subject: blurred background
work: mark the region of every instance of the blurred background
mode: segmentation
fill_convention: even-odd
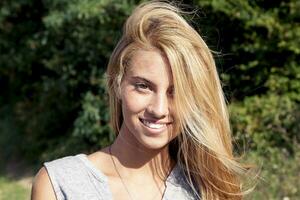
[[[140,1],[125,0],[0,0],[0,182],[0,200],[29,199],[32,177],[45,161],[72,154],[92,152],[110,143],[114,136],[109,127],[108,98],[105,87],[104,74],[109,57],[121,34],[121,29],[125,19]],[[215,56],[218,69],[229,106],[233,133],[235,140],[237,155],[244,155],[243,159],[260,167],[262,179],[249,199],[300,199],[300,50],[300,0],[196,0],[194,1],[180,1],[188,11],[197,10],[197,12],[186,17],[207,43],[212,50],[218,52]]]

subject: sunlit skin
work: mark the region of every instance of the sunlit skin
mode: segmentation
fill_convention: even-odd
[[[171,136],[173,121],[171,105],[173,100],[173,84],[171,70],[167,60],[158,50],[154,51],[146,51],[140,50],[134,54],[121,85],[121,99],[124,122],[121,128],[120,134],[123,134],[127,141],[146,151],[156,150],[165,146],[175,136]]]
[[[122,111],[124,120],[117,138],[112,146],[113,151],[123,165],[133,168],[139,169],[143,166],[149,165],[149,162],[155,158],[160,161],[168,159],[168,143],[177,136],[172,131],[175,122],[173,117],[172,104],[174,96],[173,91],[173,86],[172,73],[167,59],[159,50],[137,50],[131,59],[121,84],[121,91],[120,98],[122,106]]]

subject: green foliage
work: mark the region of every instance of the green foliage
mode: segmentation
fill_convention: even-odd
[[[300,123],[299,125],[300,117],[300,106],[285,96],[268,95],[259,97],[257,96],[249,97],[245,98],[243,102],[233,103],[230,105],[231,117],[233,127],[233,131],[239,144],[245,144],[249,148],[261,154],[268,153],[269,147],[276,147],[294,154],[292,146],[300,144]]]
[[[254,1],[236,0],[216,0],[206,1],[194,1],[200,8],[200,18],[197,25],[212,48],[224,55],[216,60],[224,85],[225,92],[230,102],[230,109],[232,129],[236,140],[236,150],[240,153],[246,152],[249,163],[257,163],[262,169],[260,176],[266,180],[260,182],[256,190],[253,194],[253,199],[282,199],[286,198],[295,199],[299,198],[298,180],[300,167],[299,163],[300,125],[300,35],[299,16],[300,5],[299,1],[291,0],[269,2],[261,0]]]
[[[254,192],[249,195],[247,199],[253,199],[257,200],[264,199],[272,200],[287,199],[299,199],[300,195],[300,191],[299,187],[300,181],[299,177],[300,167],[300,146],[293,146],[295,154],[292,158],[287,152],[275,147],[269,147],[267,154],[262,155],[254,151],[249,152],[247,155],[247,161],[252,163],[254,162],[258,164],[261,168],[261,173],[259,174],[261,178]]]
[[[35,159],[37,155],[42,154],[49,149],[57,148],[64,152],[64,148],[59,148],[61,141],[72,139],[72,143],[84,138],[90,146],[103,146],[110,141],[109,137],[108,118],[107,99],[104,85],[101,81],[111,51],[118,39],[124,18],[129,13],[133,6],[131,2],[99,0],[89,1],[28,1],[19,2],[3,1],[0,16],[0,24],[1,32],[0,47],[1,51],[0,62],[1,85],[4,85],[2,95],[6,97],[0,100],[14,105],[14,114],[19,126],[26,138],[24,142],[32,145],[25,145],[24,149],[28,157]],[[91,117],[91,112],[95,112],[95,117]],[[95,109],[91,110],[92,105]]]
[[[125,19],[139,1],[124,0],[27,0],[17,1],[1,0],[0,5],[0,110],[0,144],[11,143],[0,155],[6,157],[12,152],[20,152],[32,160],[46,160],[83,151],[93,151],[106,145],[113,140],[113,134],[109,127],[108,99],[105,83],[104,74],[109,56],[121,34],[121,29]],[[300,11],[300,3],[296,0],[271,1],[257,0],[194,0],[192,5],[199,8],[199,17],[191,19],[193,24],[213,50],[221,52],[223,56],[215,58],[223,82],[226,95],[230,103],[230,111],[233,132],[238,145],[245,145],[251,160],[262,163],[262,176],[267,182],[261,182],[253,199],[281,199],[285,197],[296,198],[300,196],[296,187],[300,182],[293,177],[299,176],[299,172],[300,92]]]
[[[224,64],[220,70],[225,81],[228,86],[228,90],[232,92],[231,98],[241,100],[245,97],[254,95],[265,94],[269,92],[280,95],[288,95],[299,102],[300,94],[299,80],[300,40],[299,12],[295,11],[300,9],[299,1],[296,0],[267,2],[263,1],[225,0],[201,1],[198,2],[205,15],[200,22],[204,25],[202,29],[211,26],[208,38],[215,38],[214,44],[219,43],[218,50],[224,53]]]
[[[87,140],[92,143],[98,144],[100,147],[106,144],[110,141],[109,116],[107,110],[107,95],[103,94],[104,95],[94,95],[89,91],[85,96],[82,105],[82,110],[79,115],[75,122],[74,136],[85,138]],[[98,139],[101,138],[101,140]]]
[[[13,117],[12,110],[12,108],[6,105],[0,108],[0,146],[5,148],[1,148],[0,155],[0,163],[6,161],[10,159],[12,155],[17,155],[21,152],[22,148],[22,141],[24,140],[23,135],[20,134],[20,130],[16,127],[16,122]],[[0,173],[4,170],[5,166],[0,166]]]

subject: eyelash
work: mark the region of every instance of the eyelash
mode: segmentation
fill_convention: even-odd
[[[134,87],[138,90],[151,90],[151,88],[145,83],[134,83]],[[168,91],[168,93],[170,96],[174,96],[174,89],[170,89],[172,90]]]
[[[149,86],[147,84],[143,83],[135,83],[134,85],[136,89],[140,89],[144,90],[149,89]]]

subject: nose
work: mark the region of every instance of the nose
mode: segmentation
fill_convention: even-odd
[[[164,94],[156,94],[155,96],[154,94],[147,108],[147,112],[152,115],[152,117],[160,119],[165,117],[168,116],[169,112],[169,108],[168,97]]]

